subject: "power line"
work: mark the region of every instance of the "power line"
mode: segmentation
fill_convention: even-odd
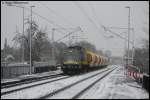
[[[46,21],[51,24],[55,25],[60,28],[66,31],[67,30],[63,27],[57,24],[56,24],[52,21],[42,16],[36,12],[34,11],[32,11],[32,13],[38,16]],[[25,7],[24,8],[24,9],[30,11],[30,9]],[[60,30],[56,30],[58,31],[64,34],[65,34],[65,33]],[[68,37],[66,35],[63,37],[63,38]],[[20,7],[19,5],[18,7]],[[61,38],[60,40],[62,40]]]
[[[57,42],[69,36],[75,32],[74,30],[73,32],[71,32],[67,34],[61,38],[55,41]],[[82,30],[79,26],[79,30],[82,31]]]
[[[129,28],[117,27],[108,27],[106,28],[113,29],[127,29]],[[133,28],[130,28],[130,30],[133,30]]]
[[[111,31],[113,30],[105,29],[108,31],[112,33],[113,34],[114,34],[119,37],[127,41],[129,40],[125,38],[115,32]],[[133,44],[133,41],[130,41],[131,44]]]
[[[59,25],[58,25],[44,17],[40,15],[34,11],[34,13],[32,10],[33,13],[42,18],[49,22],[49,23],[57,26],[62,29],[66,30],[66,28],[62,27]],[[70,33],[61,38],[56,41],[56,42],[61,40],[67,37],[73,33],[74,32],[70,32]],[[64,34],[66,34],[60,30],[56,30],[58,31]],[[24,8],[27,9],[28,11],[28,8]]]
[[[95,29],[96,28],[99,32],[99,29],[95,23],[88,15],[84,9],[77,3],[79,2],[73,2],[82,12],[86,17],[93,25]]]
[[[57,16],[59,16],[59,17],[64,19],[66,23],[67,22],[69,23],[67,24],[74,26],[72,23],[67,20],[66,19],[66,18],[56,12],[50,8],[48,7],[44,4],[40,2],[39,2],[42,6],[46,7],[50,12],[51,14],[51,12]],[[71,35],[73,32],[70,33],[57,40],[57,42]],[[67,30],[70,29],[75,29],[73,28],[67,28]],[[60,29],[66,30],[66,28],[62,28]],[[60,31],[58,28],[57,31]],[[55,29],[56,29],[56,28],[55,27]]]
[[[100,23],[102,23],[98,18],[95,10],[92,4],[90,3],[88,3],[88,4],[92,10],[93,13],[98,21],[97,22],[99,23],[100,27],[104,28],[104,32],[105,31],[109,28],[105,27],[103,24]],[[102,35],[106,38],[109,38],[104,35],[104,34]],[[117,34],[117,33],[116,32],[116,34]]]
[[[99,28],[95,23],[88,15],[84,9],[76,2],[73,3],[77,6],[78,6],[83,13],[86,17],[94,26],[98,31],[98,32],[102,33],[99,29]],[[98,20],[101,27],[104,28],[104,25],[100,24],[101,22]],[[97,16],[95,11],[93,7],[92,10],[94,11],[94,15]],[[107,36],[104,36],[104,33],[103,36],[105,37]],[[98,19],[98,18],[97,17],[97,19]]]
[[[100,23],[102,23],[98,18],[95,10],[92,4],[90,3],[88,3],[91,8],[93,12],[93,13],[98,21],[100,26],[103,27],[105,26],[102,24]],[[104,28],[111,29],[127,29],[129,28],[117,27],[106,27]],[[130,28],[130,30],[133,30],[133,28]]]
[[[46,7],[50,13],[51,13],[51,12],[57,16],[58,16],[62,19],[64,19],[62,20],[69,23],[67,24],[74,26],[74,25],[63,16],[57,13],[57,12],[50,8],[45,5],[44,3],[38,2],[38,3],[44,7]]]
[[[128,28],[114,27],[105,27],[105,26],[101,24],[100,20],[98,18],[94,8],[90,3],[88,3],[90,6],[92,10],[98,21],[100,25],[100,26],[104,28],[104,31],[108,31],[117,36],[127,41],[128,41],[128,40],[115,32],[114,32],[110,30],[111,28],[116,29],[128,29]],[[130,41],[130,43],[134,44],[133,41]],[[130,28],[130,30],[133,30],[133,28]]]
[[[99,23],[102,23],[98,18],[95,10],[92,4],[90,3],[88,3],[88,4],[92,10],[93,13],[98,21],[100,26],[103,27],[103,25]]]
[[[92,4],[90,3],[88,3],[88,4],[92,10],[93,13],[98,21],[97,21],[100,26],[100,27],[104,28],[104,25],[100,24],[102,23],[98,18],[95,10]],[[108,37],[103,34],[102,35],[106,38],[110,38],[110,36]],[[104,29],[104,31],[105,31],[105,30]],[[106,40],[106,42],[107,42],[107,41]]]
[[[46,18],[37,13],[38,12],[32,11],[33,13],[34,14],[38,16],[43,19],[49,23],[63,29],[65,28],[61,26]],[[25,10],[31,11],[30,10],[30,9],[25,7],[24,6]],[[64,32],[60,31],[60,32],[64,34]],[[21,7],[20,5],[19,7]]]
[[[57,42],[71,35],[72,34],[74,33],[72,32],[70,32],[70,33],[57,40],[55,41]]]

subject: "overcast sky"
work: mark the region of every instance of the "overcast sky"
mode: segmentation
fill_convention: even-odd
[[[130,19],[131,27],[133,27],[135,31],[135,45],[136,47],[140,47],[141,39],[149,37],[144,33],[142,29],[144,26],[144,22],[150,21],[149,20],[149,18],[144,11],[149,12],[148,8],[149,8],[146,1],[77,1],[79,2],[71,1],[46,1],[42,2],[32,1],[33,2],[28,2],[28,4],[20,4],[22,6],[22,5],[28,8],[32,5],[34,5],[33,11],[36,12],[43,17],[49,20],[49,22],[45,20],[34,14],[33,15],[33,19],[38,22],[39,26],[43,28],[47,27],[47,31],[49,34],[49,38],[51,38],[51,34],[52,28],[61,28],[57,26],[50,23],[50,21],[65,28],[75,28],[79,26],[82,28],[83,32],[76,31],[76,35],[81,35],[79,36],[87,39],[83,39],[95,45],[97,49],[107,50],[111,51],[113,56],[122,56],[124,51],[125,44],[124,40],[123,40],[118,37],[113,35],[115,37],[111,38],[105,38],[113,34],[105,31],[104,30],[100,25],[103,25],[107,27],[122,27],[127,28],[128,26],[128,10],[125,6],[130,6],[131,8],[131,17]],[[1,1],[1,48],[5,47],[4,46],[4,41],[7,37],[7,41],[10,46],[13,46],[14,42],[13,43],[12,39],[16,34],[15,32],[17,27],[20,32],[22,32],[22,9],[17,7],[7,6],[5,1],[3,5]],[[56,40],[62,37],[66,34],[68,34],[68,31],[63,34],[56,30],[55,35],[55,40]],[[115,32],[122,35],[123,36],[128,35],[126,34],[127,30],[119,30],[113,29],[111,30]],[[25,10],[25,18],[29,17],[31,13],[27,10]],[[61,41],[67,43],[68,38],[65,39]],[[50,11],[48,8],[52,9],[54,12]],[[132,31],[131,34],[131,39],[132,37],[133,33]],[[15,5],[19,5],[19,4],[15,4]]]

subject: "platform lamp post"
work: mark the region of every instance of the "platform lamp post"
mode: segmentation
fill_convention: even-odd
[[[30,6],[31,8],[31,23],[30,36],[30,74],[32,74],[32,8],[36,6]]]
[[[124,8],[128,8],[129,9],[128,20],[128,52],[127,63],[129,66],[129,49],[130,45],[129,47],[130,35],[130,7],[128,6]]]

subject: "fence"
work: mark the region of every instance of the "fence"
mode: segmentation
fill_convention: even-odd
[[[24,75],[26,75],[30,73],[30,66],[29,64],[15,63],[11,63],[11,64],[4,62],[5,63],[1,62],[1,77],[2,79],[6,78],[4,79],[9,78],[13,78],[17,76]],[[53,66],[46,62],[34,62],[32,68],[32,73],[38,73],[45,72],[53,70],[56,70],[57,68],[57,67],[53,65]]]
[[[139,72],[136,72],[128,70],[128,76],[132,77],[133,78],[139,82],[141,83],[142,82],[143,74]]]
[[[138,80],[136,81],[142,83],[142,87],[148,91],[149,93],[149,75],[141,73],[139,73],[141,72],[136,70],[130,69],[128,69],[128,76],[132,77],[136,80]]]
[[[1,64],[1,76],[2,80],[4,78],[12,78],[17,76],[29,74],[30,70],[30,68],[28,64],[4,64],[6,65]]]

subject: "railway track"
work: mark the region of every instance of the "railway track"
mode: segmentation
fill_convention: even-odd
[[[57,74],[49,76],[47,76],[39,78],[31,78],[33,79],[32,81],[30,77],[30,79],[16,82],[16,83],[13,82],[9,84],[10,83],[3,84],[1,87],[1,96],[4,95],[5,95],[19,91],[26,89],[32,88],[38,86],[43,85],[49,83],[50,83],[61,80],[66,79],[72,77],[70,76],[61,76],[65,74],[61,73],[61,74]],[[10,89],[10,88],[14,88],[15,89]],[[4,88],[6,91],[3,91]],[[45,82],[41,82],[39,81],[43,81]],[[37,83],[35,82],[39,82],[41,83]],[[82,74],[87,74],[85,73],[84,73]],[[35,83],[35,84],[33,84],[31,83]],[[5,89],[9,88],[8,89],[8,90]],[[24,86],[21,85],[26,85]],[[43,80],[47,80],[45,81]]]
[[[90,76],[75,82],[64,87],[56,90],[43,96],[36,98],[34,99],[55,99],[59,98],[63,99],[61,98],[68,99],[75,99],[77,98],[83,93],[87,90],[93,85],[95,84],[106,76],[115,69],[115,68],[113,69],[107,69],[103,71]],[[92,81],[92,83],[91,83],[85,87],[84,88],[84,89],[78,91],[77,88],[78,88],[82,85],[86,84],[87,82],[88,81],[92,79],[93,79],[95,80],[93,80]],[[100,78],[96,79],[96,80],[94,78],[98,76],[101,76]],[[71,93],[71,91],[73,95],[70,94],[68,97],[68,93]],[[102,76],[100,75],[104,73],[106,74],[103,75]],[[78,93],[75,93],[76,92]]]
[[[72,97],[72,99],[77,99],[84,93],[94,85],[102,79],[107,76],[107,74],[111,73],[113,70],[116,70],[114,69],[112,70],[98,79],[91,84],[86,87],[81,91],[77,93],[77,94]]]
[[[8,88],[1,89],[1,98],[32,98],[41,99],[41,98],[43,99],[53,97],[53,96],[58,94],[59,93],[76,85],[87,80],[88,79],[98,75],[99,74],[104,72],[110,70],[110,68],[107,68],[99,71],[81,74],[82,75],[72,76],[63,76],[57,77],[50,79],[45,79],[43,82],[42,79],[40,83],[40,81],[34,83],[34,82],[30,84],[24,84],[24,85],[20,87],[20,85],[18,86],[11,87],[7,89]],[[60,87],[55,86],[55,84],[60,84],[65,82],[66,80],[68,81],[69,79],[69,84],[67,83]],[[31,95],[30,94],[30,93],[36,94],[38,94],[33,96]],[[47,89],[43,89],[44,86]],[[39,93],[36,91],[40,91],[40,93]],[[75,98],[77,97],[73,97],[71,98]],[[52,91],[52,92],[49,91],[53,90]],[[78,79],[76,80],[73,79]],[[38,95],[39,97],[36,96]],[[54,84],[54,88],[53,86]],[[72,80],[74,81],[71,81]],[[52,84],[49,84],[50,83]]]
[[[57,77],[55,76],[55,77],[49,77],[45,79],[44,77],[44,80],[47,80],[43,82],[43,80],[42,79],[34,81],[34,82],[39,82],[40,83],[30,84],[28,83],[28,84],[26,84],[25,86],[19,87],[20,85],[16,87],[16,86],[12,86],[12,88],[14,88],[14,89],[10,89],[9,87],[8,91],[5,91],[3,92],[3,90],[1,90],[1,97],[2,95],[6,95],[14,92],[21,91],[21,90],[28,89],[28,88],[36,87],[36,86],[43,85],[43,84],[51,83],[59,80],[66,79],[66,78],[69,78],[70,76],[57,76]],[[33,83],[33,81],[29,83]],[[23,83],[22,85],[26,83]],[[41,81],[41,82],[40,81]],[[10,89],[10,90],[9,89]]]
[[[48,76],[40,77],[35,77],[27,79],[23,79],[18,81],[9,82],[5,83],[1,83],[1,89],[8,88],[21,85],[26,84],[27,84],[39,81],[44,80],[55,78],[63,75],[61,72],[60,74],[56,74]]]

